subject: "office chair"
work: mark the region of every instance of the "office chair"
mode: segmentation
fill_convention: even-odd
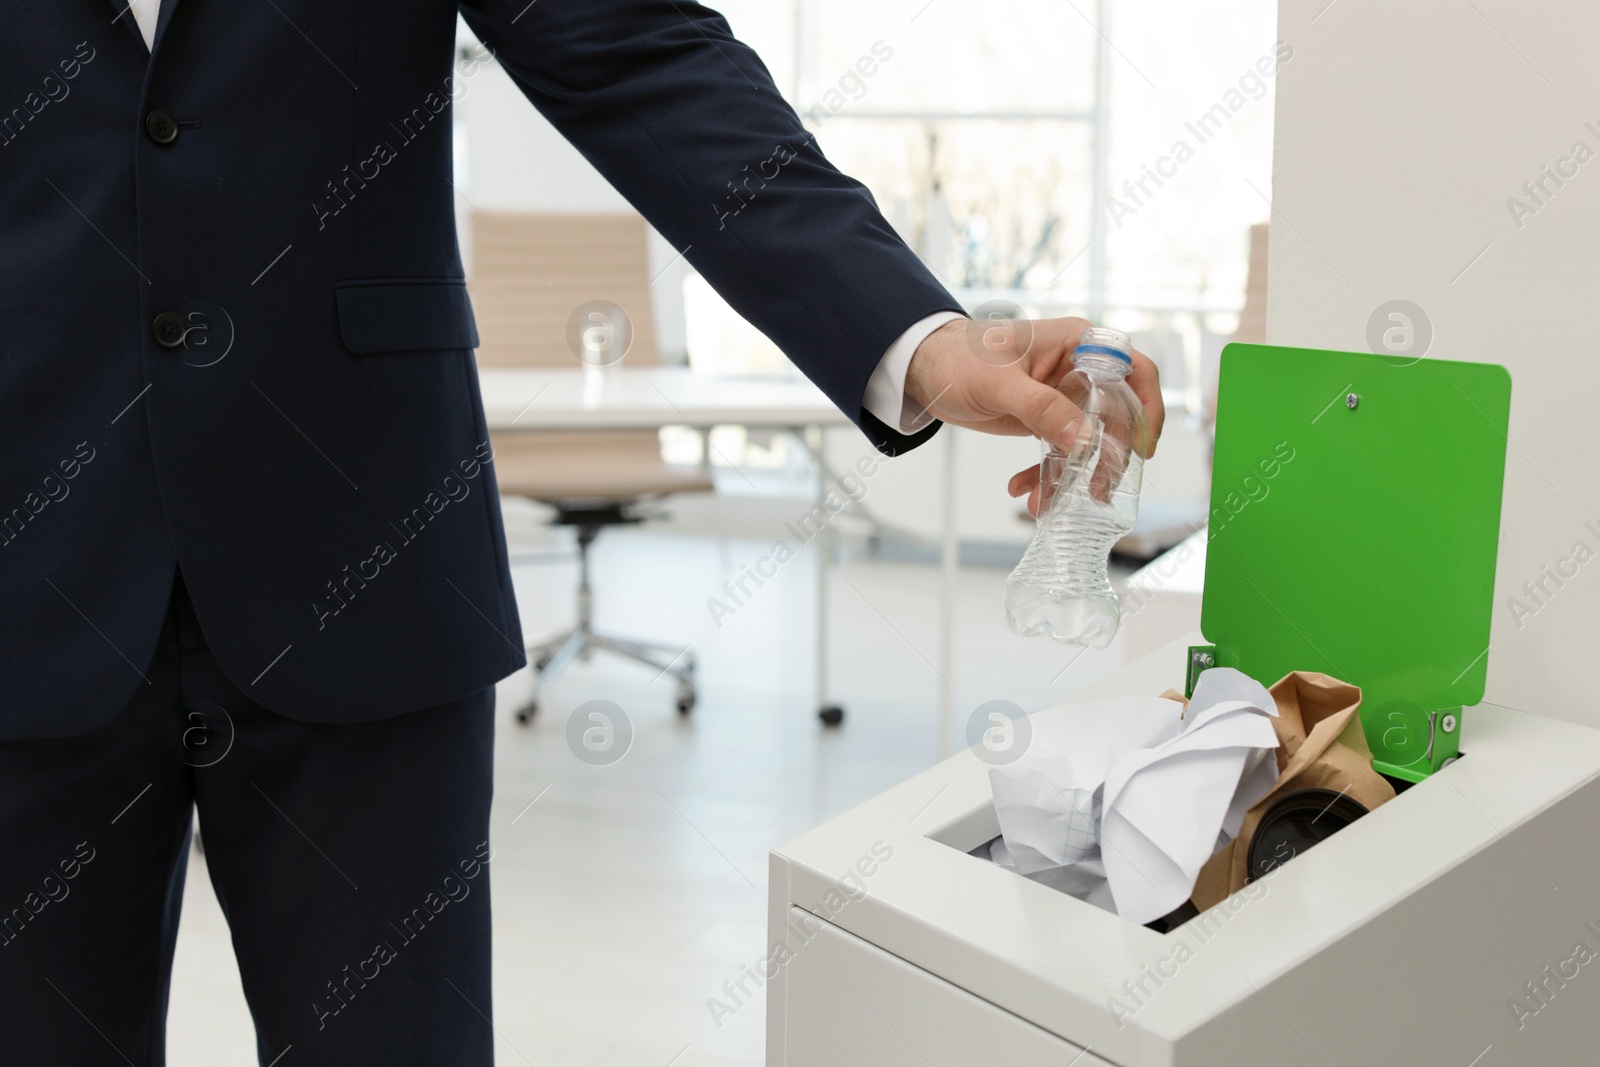
[[[576,310],[601,300],[624,309],[633,331],[627,366],[659,363],[653,331],[644,220],[636,214],[564,215],[476,212],[472,231],[474,272],[469,282],[481,340],[477,358],[483,366],[583,366],[569,341],[569,322]],[[556,509],[551,523],[575,529],[579,559],[576,625],[527,648],[536,671],[533,694],[515,717],[524,726],[536,715],[541,692],[568,664],[601,649],[675,677],[677,713],[687,716],[696,702],[695,659],[691,649],[609,635],[595,629],[592,616],[591,546],[604,528],[644,521],[649,504],[675,493],[712,491],[708,470],[671,465],[662,460],[658,431],[499,431],[490,435],[501,494],[528,497]]]

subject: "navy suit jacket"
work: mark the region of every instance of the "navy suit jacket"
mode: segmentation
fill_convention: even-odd
[[[525,663],[472,351],[477,342],[453,221],[451,130],[457,0],[163,0],[152,55],[120,0],[8,3],[0,49],[0,739],[75,735],[110,720],[140,685],[179,569],[215,656],[234,683],[280,714],[315,722],[362,721],[437,704],[482,689]],[[913,445],[861,409],[867,379],[893,339],[922,316],[959,306],[894,235],[863,188],[826,162],[755,56],[714,12],[686,0],[463,0],[458,9],[532,102],[751,321],[769,335],[887,453]]]

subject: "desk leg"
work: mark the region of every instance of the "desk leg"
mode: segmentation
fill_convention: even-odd
[[[956,525],[956,476],[957,432],[955,427],[945,426],[940,436],[943,440],[943,475],[941,533],[941,576],[939,590],[940,643],[939,648],[941,683],[939,711],[939,755],[942,760],[952,754],[954,721],[954,683],[956,674],[955,625],[955,607],[956,585],[959,562],[959,549]]]
[[[825,529],[817,541],[818,550],[816,612],[817,623],[816,634],[816,688],[820,719],[826,725],[835,726],[843,722],[843,706],[829,702],[827,628],[828,583],[831,549],[832,529]]]
[[[843,706],[829,701],[827,627],[828,586],[832,545],[834,534],[832,527],[827,525],[816,539],[817,556],[816,623],[816,694],[819,720],[827,726],[837,726],[844,720]],[[828,475],[824,458],[823,427],[814,425],[804,428],[803,438],[812,457],[817,473],[817,502],[821,506],[828,492]]]

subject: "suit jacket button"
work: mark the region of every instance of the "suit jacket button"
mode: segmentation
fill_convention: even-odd
[[[186,332],[184,321],[178,314],[171,312],[163,312],[153,320],[153,336],[158,344],[166,348],[176,348],[183,344]]]
[[[178,128],[177,121],[167,110],[155,109],[148,114],[145,123],[146,131],[151,140],[160,145],[172,144],[178,137]]]

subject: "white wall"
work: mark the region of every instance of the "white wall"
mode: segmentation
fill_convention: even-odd
[[[1419,304],[1433,324],[1431,357],[1502,363],[1513,376],[1512,419],[1486,699],[1512,708],[1600,725],[1592,671],[1600,628],[1600,561],[1577,563],[1600,550],[1600,481],[1594,411],[1600,388],[1595,292],[1600,286],[1600,159],[1585,163],[1532,214],[1516,220],[1508,199],[1527,196],[1521,187],[1581,143],[1600,154],[1600,73],[1592,51],[1600,33],[1600,7],[1574,0],[1530,4],[1516,0],[1281,0],[1279,35],[1296,49],[1278,81],[1268,334],[1273,343],[1365,351],[1368,316],[1396,297]],[[1565,558],[1570,576],[1535,603],[1522,587]]]

